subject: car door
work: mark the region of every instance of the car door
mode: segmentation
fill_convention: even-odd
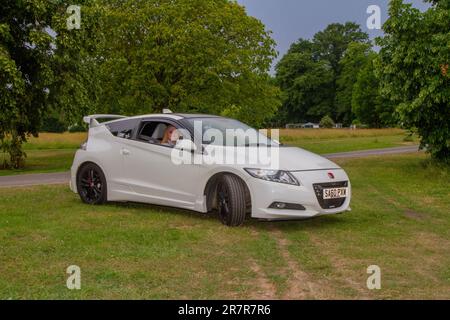
[[[121,152],[123,156],[123,162],[129,184],[135,194],[137,202],[138,201],[191,209],[195,210],[203,199],[203,193],[201,189],[201,185],[198,180],[200,173],[205,168],[200,165],[186,164],[177,165],[171,159],[173,148],[160,144],[160,140],[161,130],[157,128],[159,124],[173,125],[177,128],[181,128],[179,124],[169,119],[152,119],[150,120],[143,120],[137,133],[135,139],[123,141],[123,148]],[[150,133],[146,132],[142,140],[138,137],[146,125],[153,127],[153,136],[149,138]]]
[[[102,139],[98,140],[96,145],[98,154],[98,159],[97,163],[101,164],[108,182],[108,200],[117,201],[128,200],[127,196],[131,190],[128,185],[126,172],[123,169],[123,161],[122,150],[124,146],[123,142],[131,139],[140,122],[139,119],[126,119],[109,122],[105,125],[105,134]]]

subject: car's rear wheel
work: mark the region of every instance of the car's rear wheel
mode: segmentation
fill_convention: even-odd
[[[217,202],[219,217],[223,224],[230,226],[239,226],[244,222],[247,210],[246,197],[246,191],[243,182],[237,176],[226,174],[219,179],[217,187]]]
[[[102,170],[95,163],[89,163],[82,166],[79,170],[77,176],[77,189],[80,197],[83,202],[88,204],[95,205],[104,204],[107,200],[107,185],[105,176]]]

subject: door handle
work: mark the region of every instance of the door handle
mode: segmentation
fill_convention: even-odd
[[[130,155],[130,151],[128,149],[122,148],[121,150],[121,154],[125,156],[126,156]]]

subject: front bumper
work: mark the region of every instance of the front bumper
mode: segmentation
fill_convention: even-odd
[[[271,182],[254,178],[250,178],[246,181],[250,191],[252,203],[252,218],[272,220],[285,220],[309,218],[324,215],[328,215],[341,213],[350,210],[351,190],[351,185],[348,177],[344,170],[340,169],[324,170],[290,172],[297,178],[301,185],[297,186]],[[324,209],[319,202],[314,190],[313,184],[326,184],[331,182],[348,182],[348,194],[341,206],[330,209]],[[269,208],[273,202],[282,202],[302,205],[306,210],[294,210]],[[336,178],[331,180],[328,174],[331,170]]]

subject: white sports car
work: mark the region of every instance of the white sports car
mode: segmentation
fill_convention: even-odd
[[[101,204],[107,201],[122,202],[139,202],[188,209],[204,213],[216,211],[224,224],[231,226],[241,225],[247,217],[270,220],[300,219],[323,215],[341,213],[350,209],[351,187],[349,178],[342,168],[325,158],[296,147],[285,146],[236,120],[216,116],[189,114],[176,114],[166,110],[165,113],[131,117],[104,115],[87,116],[83,120],[89,124],[88,139],[76,153],[71,170],[71,188],[86,204]]]

